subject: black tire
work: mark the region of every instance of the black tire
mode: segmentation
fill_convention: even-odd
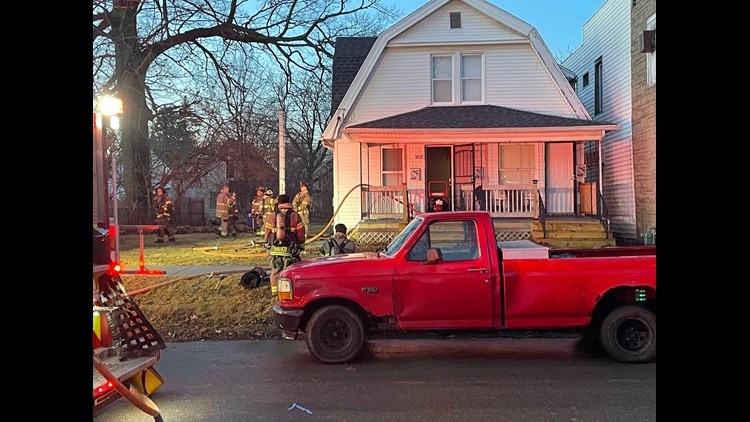
[[[305,341],[309,350],[315,358],[324,363],[338,364],[352,361],[362,352],[365,342],[365,329],[362,320],[350,309],[344,306],[336,305],[330,305],[316,311],[307,324],[305,331]]]
[[[600,333],[600,342],[604,350],[615,360],[625,363],[642,363],[654,361],[656,357],[656,314],[641,306],[629,305],[615,309],[605,317],[601,324]]]

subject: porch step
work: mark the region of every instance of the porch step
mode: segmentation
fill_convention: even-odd
[[[607,239],[606,233],[602,230],[556,230],[547,228],[547,238],[564,239]],[[532,235],[537,238],[545,237],[543,232],[540,228],[539,230],[533,230]]]
[[[608,237],[600,221],[595,219],[571,221],[569,218],[560,219],[550,218],[546,220],[546,238],[542,229],[541,222],[536,220],[532,221],[532,240],[538,243],[546,245],[552,248],[585,248],[596,247],[615,246],[615,240]]]
[[[536,243],[544,245],[554,249],[555,248],[594,248],[612,246],[616,245],[614,239],[570,239],[548,238],[539,238],[535,237],[531,239]]]

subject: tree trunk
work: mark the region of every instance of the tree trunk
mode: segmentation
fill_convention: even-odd
[[[144,67],[143,52],[139,50],[139,42],[137,31],[135,10],[115,8],[112,13],[112,32],[115,48],[117,83],[115,90],[123,102],[124,110],[121,126],[122,136],[121,160],[124,169],[123,182],[125,193],[125,202],[130,210],[130,224],[148,224],[153,223],[149,202],[151,182],[151,174],[150,151],[148,145],[148,122],[152,115],[146,103],[145,93],[146,89],[145,80],[147,66]]]

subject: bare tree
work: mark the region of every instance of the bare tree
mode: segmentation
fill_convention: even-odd
[[[253,2],[241,0],[113,0],[113,4],[105,0],[93,0],[94,93],[117,94],[125,104],[123,120],[121,126],[125,197],[132,205],[134,222],[145,222],[148,218],[149,191],[151,185],[149,140],[149,123],[160,97],[172,95],[182,96],[192,88],[192,95],[199,96],[202,90],[212,90],[213,86],[195,85],[206,80],[198,77],[198,72],[211,68],[230,84],[219,88],[231,89],[237,86],[232,61],[238,55],[249,57],[260,54],[270,54],[288,76],[295,69],[307,70],[326,69],[332,54],[335,37],[344,33],[352,22],[373,23],[359,16],[372,10],[385,11],[376,0],[269,0]]]

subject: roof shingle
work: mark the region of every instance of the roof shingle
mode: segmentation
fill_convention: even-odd
[[[470,106],[430,106],[414,111],[349,126],[347,128],[392,129],[469,129],[492,128],[531,128],[611,125],[613,123],[542,114],[493,105],[472,105]]]

